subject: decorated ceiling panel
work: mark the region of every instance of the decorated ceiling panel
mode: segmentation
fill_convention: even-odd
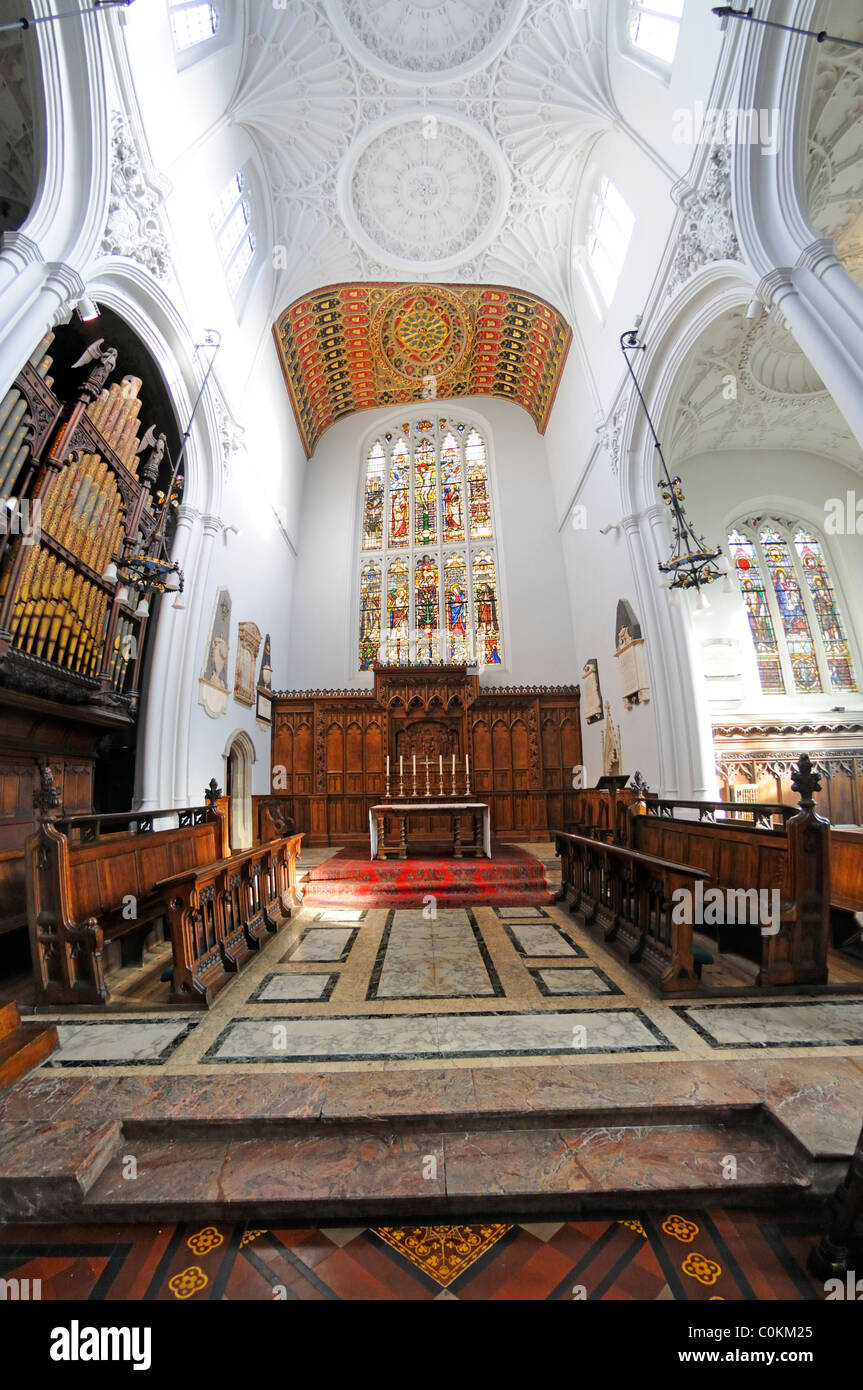
[[[332,285],[296,300],[276,321],[274,333],[300,434],[308,456],[327,427],[354,412],[375,407],[488,394],[512,401],[528,411],[541,434],[545,430],[571,339],[571,330],[557,310],[538,297],[504,286],[376,282]]]

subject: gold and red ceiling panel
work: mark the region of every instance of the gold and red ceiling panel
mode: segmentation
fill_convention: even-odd
[[[541,434],[545,430],[571,340],[571,330],[561,315],[544,300],[505,286],[365,282],[330,286],[300,298],[280,315],[273,330],[298,427],[308,457],[327,428],[351,413],[375,407],[487,394],[511,400],[529,412]]]

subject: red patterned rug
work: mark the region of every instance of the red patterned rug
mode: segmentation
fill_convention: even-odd
[[[304,907],[382,907],[421,908],[428,894],[444,900],[444,907],[462,907],[485,902],[503,906],[543,906],[553,901],[540,860],[516,847],[494,845],[492,858],[455,860],[451,857],[424,855],[404,859],[370,860],[368,852],[358,848],[345,848],[310,872],[303,899]]]

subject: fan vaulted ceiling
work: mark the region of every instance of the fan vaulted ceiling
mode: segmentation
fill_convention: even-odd
[[[608,80],[605,48],[594,28],[602,9],[565,0],[307,0],[288,0],[284,9],[261,3],[249,4],[243,68],[227,114],[248,131],[260,152],[265,179],[272,196],[275,240],[291,250],[275,291],[278,308],[323,285],[358,280],[409,279],[512,284],[541,296],[569,313],[573,206],[583,162],[594,140],[617,120]]]

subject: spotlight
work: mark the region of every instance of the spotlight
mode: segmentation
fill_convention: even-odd
[[[76,303],[76,310],[80,319],[84,322],[91,322],[97,320],[100,316],[100,310],[93,300],[86,296],[82,296]]]

